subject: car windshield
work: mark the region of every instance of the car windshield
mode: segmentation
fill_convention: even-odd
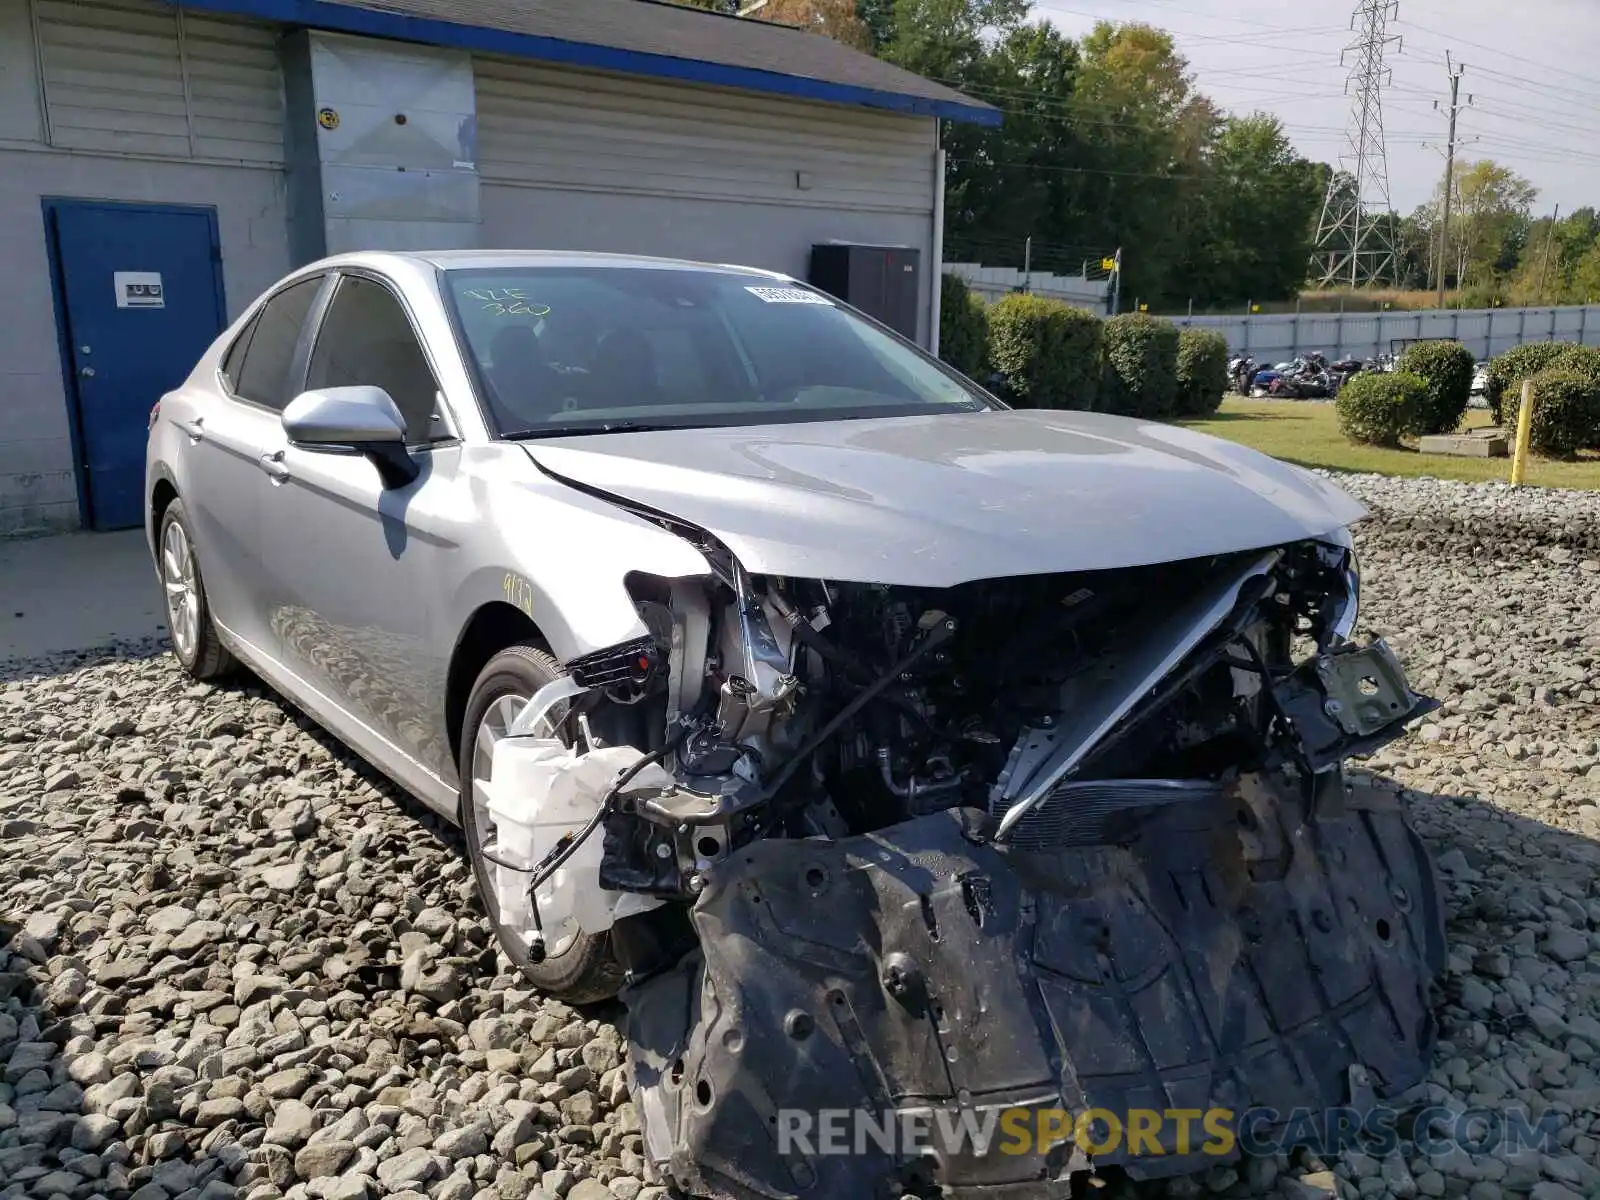
[[[643,267],[458,268],[444,272],[445,289],[499,435],[516,438],[580,432],[749,424],[983,410],[995,405],[958,375],[815,290],[765,276],[725,270]]]

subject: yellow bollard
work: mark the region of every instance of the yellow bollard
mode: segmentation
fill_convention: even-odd
[[[1511,479],[1511,486],[1521,486],[1524,480],[1531,436],[1531,425],[1534,399],[1532,380],[1523,380],[1516,433]]]

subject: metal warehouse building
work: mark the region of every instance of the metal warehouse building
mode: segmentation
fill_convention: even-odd
[[[997,122],[994,109],[823,38],[777,26],[642,0],[380,0],[367,4],[287,0],[0,0],[0,252],[9,283],[0,293],[0,533],[138,524],[146,415],[155,398],[186,375],[202,348],[275,278],[312,258],[355,248],[540,247],[621,251],[736,262],[811,276],[814,247],[840,243],[900,250],[818,253],[848,262],[852,283],[926,345],[935,341],[942,213],[938,120]]]

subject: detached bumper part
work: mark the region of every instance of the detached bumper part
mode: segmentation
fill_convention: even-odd
[[[1117,1165],[1146,1178],[1201,1170],[1224,1160],[1200,1152],[1199,1122],[1183,1155],[1173,1123],[1161,1124],[1162,1153],[1129,1157],[1126,1143],[1092,1162],[1068,1142],[1039,1153],[943,1154],[912,1163],[867,1141],[861,1154],[827,1155],[779,1145],[779,1112],[934,1110],[950,1129],[989,1110],[1169,1110],[1324,1109],[1394,1096],[1424,1081],[1436,1035],[1428,989],[1444,963],[1444,922],[1432,862],[1391,795],[1356,787],[1335,819],[1309,817],[1281,777],[1247,776],[1230,789],[1197,789],[1189,800],[1157,805],[1121,844],[1034,851],[988,845],[989,818],[977,812],[941,813],[848,841],[760,841],[710,870],[692,916],[703,950],[623,993],[646,1153],[658,1173],[692,1194],[749,1199],[888,1196],[928,1181],[965,1200],[1061,1200],[1074,1172]]]

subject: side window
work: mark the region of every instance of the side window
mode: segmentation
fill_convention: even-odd
[[[448,436],[442,420],[437,416],[437,384],[408,318],[393,294],[382,284],[356,275],[343,278],[320,328],[310,362],[307,389],[361,385],[380,386],[392,397],[405,421],[408,444],[426,443]]]
[[[270,299],[255,319],[250,330],[231,351],[224,371],[238,396],[280,412],[293,397],[288,394],[295,351],[306,319],[322,283],[321,276],[296,283]],[[235,364],[233,359],[243,345],[242,362]]]
[[[225,355],[220,369],[230,389],[237,394],[243,360],[260,320],[260,314],[258,313],[242,330]]]

